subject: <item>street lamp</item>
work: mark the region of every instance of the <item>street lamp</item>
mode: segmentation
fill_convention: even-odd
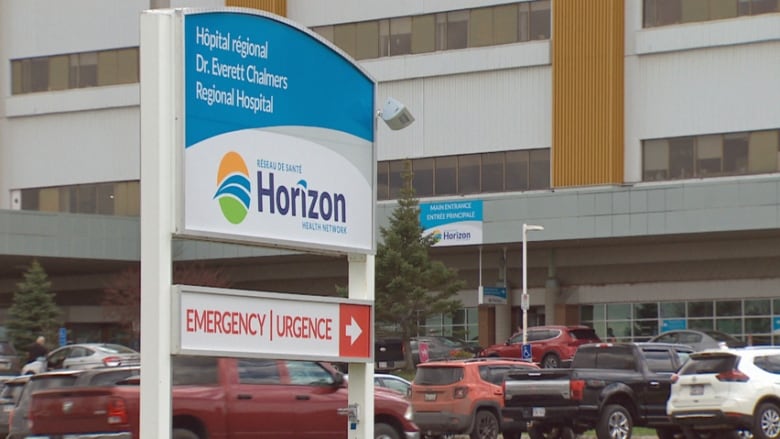
[[[540,231],[544,230],[544,227],[539,225],[529,225],[523,222],[523,231],[522,242],[523,246],[522,261],[522,266],[523,288],[521,297],[522,319],[522,343],[524,347],[527,343],[527,312],[529,308],[529,297],[527,291],[527,233],[530,231]]]

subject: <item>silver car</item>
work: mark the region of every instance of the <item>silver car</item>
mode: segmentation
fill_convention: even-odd
[[[140,353],[128,347],[122,345],[109,343],[81,343],[63,346],[53,350],[42,360],[35,361],[25,365],[22,371],[23,374],[34,374],[49,370],[64,369],[90,369],[100,367],[110,367],[136,365],[140,365]]]

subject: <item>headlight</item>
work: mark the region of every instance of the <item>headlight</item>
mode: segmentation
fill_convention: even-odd
[[[410,421],[413,421],[414,415],[413,410],[411,405],[408,405],[404,414],[404,418]]]

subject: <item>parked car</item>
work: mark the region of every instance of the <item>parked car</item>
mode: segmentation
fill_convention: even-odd
[[[471,341],[460,339],[456,337],[452,336],[443,336],[446,338],[455,343],[461,345],[461,349],[467,352],[471,352],[475,356],[484,349],[479,345],[479,343],[475,341]]]
[[[139,366],[127,367],[96,368],[91,370],[81,369],[51,371],[27,376],[28,380],[23,387],[16,404],[10,413],[9,420],[9,431],[6,439],[22,439],[30,436],[30,424],[29,413],[32,394],[40,390],[80,386],[102,386],[111,385],[124,379],[139,373]]]
[[[16,376],[20,374],[21,366],[20,358],[16,350],[10,341],[2,340],[0,342],[0,375],[9,378]]]
[[[427,361],[432,361],[456,358],[463,355],[468,355],[464,345],[458,341],[454,341],[445,336],[419,336],[411,339],[410,344],[412,355],[412,359],[415,365],[420,363],[419,345],[424,342],[427,347],[428,358]]]
[[[396,375],[390,374],[374,373],[374,384],[376,387],[380,387],[399,392],[406,397],[410,394],[411,382],[402,377]],[[348,381],[348,374],[344,374],[344,379]]]
[[[348,388],[342,374],[326,363],[310,361],[242,358],[226,358],[177,355],[171,357],[171,438],[183,439],[204,438],[347,438],[349,433],[348,418],[338,413],[349,405]],[[140,433],[140,375],[114,385],[85,388],[74,387],[37,391],[32,396],[30,407],[31,433],[39,437],[56,438],[106,439],[138,438]],[[374,439],[419,438],[419,430],[413,421],[413,412],[409,401],[394,391],[378,388],[374,392]]]
[[[9,426],[10,414],[18,402],[25,384],[26,384],[30,377],[30,375],[22,375],[6,380],[0,392],[0,438],[6,438],[9,432]]]
[[[134,365],[140,365],[140,353],[128,347],[122,345],[109,343],[83,343],[66,345],[53,350],[44,358],[29,363],[23,367],[22,374],[35,374],[44,371],[60,369],[87,369],[99,367],[112,367]]]
[[[712,330],[702,330],[684,329],[682,330],[673,330],[664,332],[650,339],[651,342],[658,342],[684,344],[690,346],[697,351],[708,349],[721,348],[725,347],[734,348],[745,347],[747,344],[743,341],[723,332]]]
[[[386,337],[384,338],[379,338],[375,340],[375,370],[381,372],[388,372],[393,370],[404,369],[405,363],[403,340],[397,337]]]
[[[706,435],[713,438],[713,433],[726,433],[725,436],[733,436],[738,430],[743,436],[751,434],[757,439],[777,439],[780,435],[780,383],[777,378],[780,373],[780,347],[753,347],[747,348],[706,350],[691,354],[688,361],[677,374],[673,376],[671,394],[667,402],[667,412],[674,422],[681,426],[687,437],[692,438]]]
[[[519,439],[525,430],[525,424],[503,422],[501,413],[504,403],[502,384],[504,376],[511,371],[538,369],[536,365],[517,359],[479,358],[456,360],[434,361],[419,364],[412,384],[410,398],[415,415],[415,421],[425,437],[440,437],[453,434],[467,434],[473,439],[494,439],[502,433],[504,439]]]
[[[579,325],[569,326],[550,325],[533,327],[528,328],[526,340],[531,346],[532,361],[544,368],[568,367],[579,346],[590,343],[597,343],[601,341],[593,328]],[[523,336],[522,332],[518,332],[507,339],[505,343],[489,346],[479,353],[479,357],[501,357],[522,358],[522,346]]]

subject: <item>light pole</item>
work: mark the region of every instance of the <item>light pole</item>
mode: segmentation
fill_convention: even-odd
[[[527,312],[529,308],[529,297],[527,291],[527,233],[530,231],[540,231],[544,230],[544,227],[539,225],[529,225],[523,222],[523,231],[522,242],[523,246],[522,255],[522,274],[523,288],[521,297],[522,319],[522,343],[524,347],[527,343]]]

